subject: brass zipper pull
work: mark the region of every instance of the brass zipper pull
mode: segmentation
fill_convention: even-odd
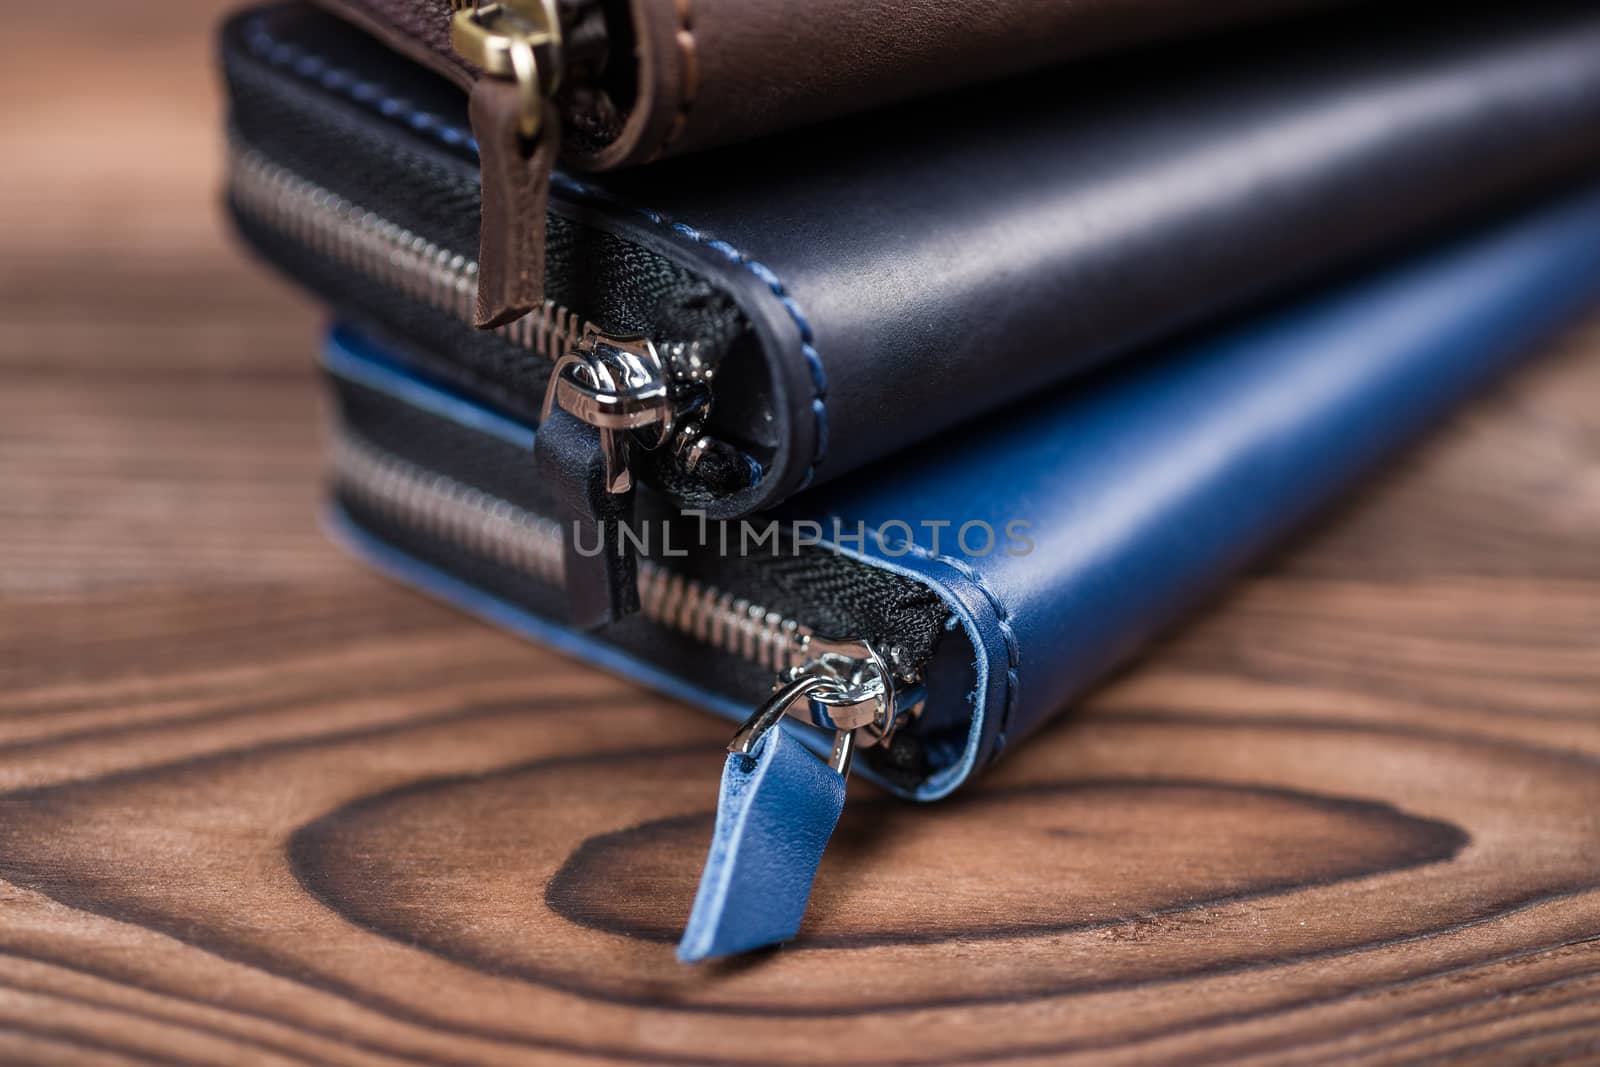
[[[519,318],[543,304],[545,268],[545,222],[551,173],[560,147],[560,121],[554,98],[562,76],[562,34],[554,0],[452,0],[456,10],[451,23],[451,45],[463,58],[483,71],[470,96],[470,118],[479,153],[481,173],[481,210],[478,290],[473,321],[478,328],[494,328]]]

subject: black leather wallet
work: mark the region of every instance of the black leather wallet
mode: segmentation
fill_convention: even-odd
[[[522,418],[540,419],[555,362],[583,349],[558,408],[583,407],[586,374],[598,365],[631,404],[626,431],[586,426],[596,453],[605,437],[627,474],[716,517],[749,513],[1152,342],[1583,170],[1600,158],[1600,8],[1519,4],[1514,12],[1399,24],[1378,36],[1334,19],[1312,47],[1290,52],[1268,33],[1249,34],[1238,50],[1178,51],[1054,71],[1025,82],[604,177],[557,176],[549,220],[548,299],[540,311],[491,333],[471,330],[479,192],[475,148],[461,91],[321,12],[297,4],[247,12],[226,25],[222,54],[231,96],[228,195],[241,232],[270,260],[347,315],[394,339],[401,358]],[[620,342],[598,355],[585,338]]]

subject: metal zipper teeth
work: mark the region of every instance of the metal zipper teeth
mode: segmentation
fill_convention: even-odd
[[[346,267],[470,324],[477,290],[478,264],[468,256],[450,251],[274,163],[257,150],[230,141],[226,179],[235,203],[253,218]],[[590,323],[571,310],[546,299],[540,309],[495,330],[516,345],[553,360],[565,355],[583,336]]]
[[[562,531],[558,523],[435,471],[422,468],[344,430],[335,433],[330,457],[337,486],[390,520],[557,587],[562,583]],[[648,560],[641,560],[638,574],[642,616],[717,649],[776,672],[801,663],[800,638],[811,633],[810,627],[728,592],[668,570]]]

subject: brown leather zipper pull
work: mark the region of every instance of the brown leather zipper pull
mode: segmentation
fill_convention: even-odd
[[[544,100],[538,134],[530,139],[522,134],[526,102],[523,92],[514,81],[485,77],[476,82],[470,97],[470,122],[478,144],[481,172],[481,212],[478,286],[473,325],[485,330],[513,321],[541,305],[544,300],[546,220],[552,170],[560,147],[560,115],[553,101]]]

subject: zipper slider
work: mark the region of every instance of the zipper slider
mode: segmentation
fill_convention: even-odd
[[[797,641],[796,664],[782,673],[774,694],[745,721],[728,745],[728,752],[749,756],[762,736],[787,715],[835,735],[829,764],[840,777],[847,779],[856,747],[870,747],[885,742],[905,719],[921,710],[920,691],[912,703],[896,708],[900,690],[894,669],[872,644],[862,639],[840,639],[805,633]]]
[[[560,118],[554,101],[563,73],[562,29],[554,0],[452,0],[451,43],[457,54],[484,72],[472,89],[469,111],[481,167],[481,210],[478,290],[473,321],[480,328],[496,328],[522,316],[543,304],[546,218],[551,174],[560,146]]]
[[[530,141],[540,136],[544,118],[543,101],[554,96],[562,80],[562,33],[555,0],[451,0],[454,11],[449,32],[453,49],[489,77],[510,80],[516,85],[521,106],[518,127],[520,135]]]
[[[805,634],[797,641],[797,664],[783,672],[772,696],[745,721],[728,746],[713,838],[691,914],[677,950],[680,961],[691,962],[733,954],[789,940],[798,933],[818,865],[844,806],[845,784],[856,748],[886,742],[903,722],[921,711],[921,685],[901,676],[870,642]],[[778,725],[789,716],[835,733],[831,757],[825,763],[813,757]]]
[[[671,437],[675,420],[672,392],[664,364],[648,339],[610,337],[590,328],[573,350],[556,361],[546,392],[540,425],[535,436],[535,461],[542,477],[555,485],[561,501],[564,581],[572,624],[586,630],[626,617],[639,609],[637,552],[633,540],[622,532],[633,516],[632,448],[656,449]]]
[[[671,438],[675,419],[672,392],[664,364],[652,342],[642,337],[622,338],[605,335],[590,327],[573,350],[556,361],[547,389],[541,416],[547,420],[558,407],[598,430],[599,447],[604,460],[606,491],[614,495],[632,491],[629,432],[658,426],[656,439],[644,446],[652,450]]]

